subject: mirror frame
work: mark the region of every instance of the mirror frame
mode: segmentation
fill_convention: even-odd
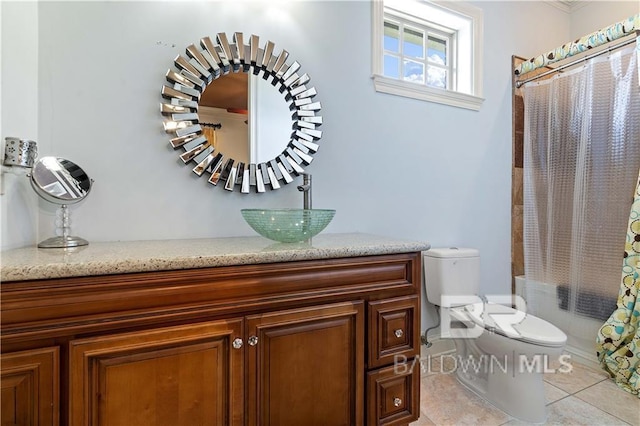
[[[242,32],[234,32],[231,43],[225,33],[218,33],[214,44],[210,37],[201,38],[199,48],[192,44],[186,48],[186,56],[179,55],[174,59],[175,70],[169,69],[165,76],[170,85],[163,85],[161,95],[169,103],[161,103],[161,114],[165,117],[164,130],[173,135],[169,143],[176,150],[182,148],[181,160],[186,164],[193,162],[197,165],[191,170],[198,176],[210,174],[208,182],[216,186],[223,181],[225,190],[232,191],[239,187],[241,193],[250,193],[253,186],[257,194],[280,188],[282,183],[287,184],[304,171],[304,166],[309,165],[318,149],[322,131],[318,130],[324,121],[320,115],[321,103],[313,99],[317,94],[315,87],[308,87],[310,77],[306,73],[299,75],[301,65],[296,61],[288,63],[289,53],[284,49],[277,55],[274,42],[267,41],[262,49],[259,44],[259,36],[250,35],[247,45]],[[203,134],[198,115],[199,101],[202,93],[211,82],[225,75],[239,72],[250,72],[268,81],[283,94],[292,114],[291,136],[284,150],[275,158],[264,162],[246,164],[227,156],[215,149]]]

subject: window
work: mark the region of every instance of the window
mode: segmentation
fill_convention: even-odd
[[[482,31],[482,13],[480,9],[457,2],[447,2],[446,7],[436,3],[416,0],[379,0],[373,2],[374,15],[373,34],[373,66],[374,84],[377,91],[465,108],[479,110],[482,102],[481,71]]]
[[[433,87],[451,90],[455,90],[455,78],[450,77],[455,74],[454,61],[455,31],[450,29],[442,31],[430,27],[418,25],[388,13],[384,19],[383,58],[383,75],[392,78],[404,80]]]

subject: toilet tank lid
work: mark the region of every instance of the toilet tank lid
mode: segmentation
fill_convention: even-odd
[[[470,248],[447,247],[449,248],[432,248],[424,252],[424,256],[438,258],[460,258],[475,257],[479,257],[479,250]]]

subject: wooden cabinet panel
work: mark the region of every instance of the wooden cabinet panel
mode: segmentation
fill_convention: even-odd
[[[2,354],[1,361],[1,398],[0,417],[2,425],[59,425],[59,348],[55,347]]]
[[[368,364],[369,368],[382,366],[397,362],[397,356],[404,360],[411,358],[419,354],[420,346],[420,310],[419,299],[418,295],[369,302],[369,315]]]
[[[247,318],[248,342],[256,345],[248,347],[248,425],[303,425],[308,426],[363,425],[364,371],[364,307],[362,301],[358,301],[251,316]]]
[[[223,425],[228,424],[241,425],[243,421],[243,382],[242,378],[243,350],[233,348],[233,340],[242,336],[242,319],[235,319],[115,335],[70,341],[70,425],[128,426]]]
[[[3,282],[0,322],[2,354],[2,421],[10,424],[91,426],[222,425],[324,425],[401,424],[409,422],[417,408],[419,391],[418,380],[382,375],[400,354],[409,360],[419,353],[419,311],[422,267],[420,251],[368,256],[109,275]],[[389,395],[404,395],[399,399],[412,402],[398,411]],[[234,339],[244,342],[240,348],[234,349]]]
[[[355,294],[387,293],[390,297],[401,294],[413,294],[421,289],[421,253],[403,253],[390,255],[235,266],[99,276],[76,277],[46,280],[3,282],[1,306],[3,345],[10,339],[21,340],[26,326],[31,338],[61,338],[69,335],[108,332],[115,326],[130,327],[161,325],[177,321],[196,321],[203,317],[219,316],[230,317],[282,309],[283,303],[294,309],[303,300],[308,304],[332,303],[337,298],[353,300]]]
[[[420,369],[412,362],[405,364],[398,364],[367,373],[367,412],[369,425],[404,425],[417,420],[420,412],[419,397],[419,381]]]

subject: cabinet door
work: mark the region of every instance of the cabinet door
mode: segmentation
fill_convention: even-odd
[[[130,426],[223,425],[243,425],[243,348],[237,348],[242,331],[243,320],[235,320],[212,322],[77,340],[70,342],[70,425]]]
[[[248,425],[303,425],[308,426],[359,425],[363,424],[364,374],[364,308],[362,302],[348,302],[272,313],[247,317],[248,341]]]
[[[59,425],[59,349],[54,347],[3,354],[1,360],[1,398],[0,416],[2,425]]]

